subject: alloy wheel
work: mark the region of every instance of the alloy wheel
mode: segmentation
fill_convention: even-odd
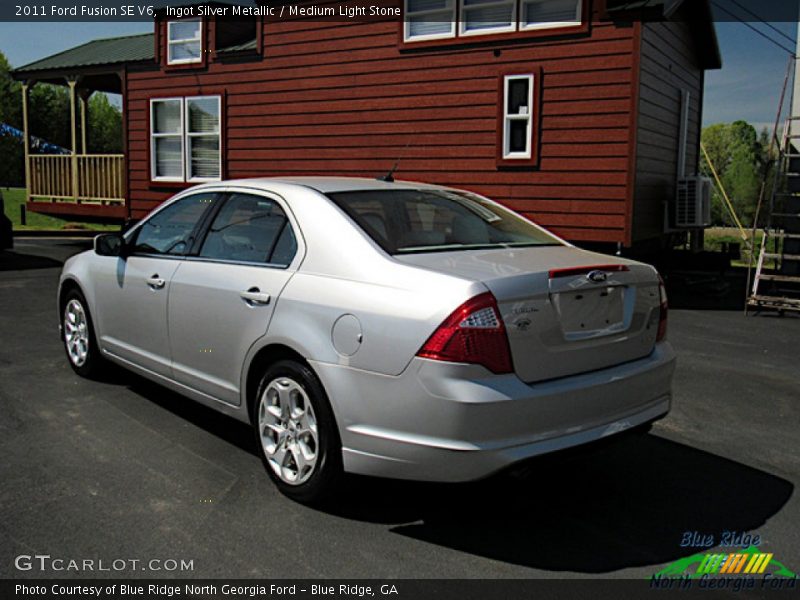
[[[260,440],[269,465],[277,476],[284,482],[290,485],[300,485],[309,479],[316,469],[319,452],[317,422],[314,410],[307,393],[299,383],[288,377],[279,377],[270,382],[264,390],[259,402],[258,416]]]
[[[88,321],[85,309],[77,299],[71,299],[66,306],[64,316],[64,332],[66,348],[70,361],[77,367],[81,367],[86,362],[89,351],[89,330]]]

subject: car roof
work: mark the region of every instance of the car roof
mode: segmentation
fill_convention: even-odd
[[[269,191],[272,184],[295,185],[313,189],[323,194],[340,192],[374,190],[411,189],[444,189],[439,186],[415,182],[403,181],[388,182],[378,179],[347,177],[329,177],[299,176],[297,177],[277,177],[244,179],[224,181],[217,184],[255,188],[262,188]]]

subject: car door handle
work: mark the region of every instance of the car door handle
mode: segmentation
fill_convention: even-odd
[[[266,293],[262,293],[259,288],[254,287],[240,293],[240,297],[249,305],[268,305],[271,299],[270,295]]]
[[[156,274],[145,280],[147,285],[154,289],[160,289],[164,287],[166,282]]]

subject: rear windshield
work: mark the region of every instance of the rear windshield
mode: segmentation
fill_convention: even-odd
[[[474,194],[445,190],[375,190],[333,193],[328,196],[389,254],[405,254],[444,251],[553,245],[561,245],[560,241],[522,217]]]

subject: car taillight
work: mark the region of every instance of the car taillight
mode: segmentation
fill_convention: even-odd
[[[667,332],[668,310],[668,301],[665,286],[662,278],[659,275],[659,290],[660,308],[659,323],[656,341],[658,342],[663,341],[666,337]]]
[[[417,356],[430,359],[452,362],[480,364],[496,374],[504,374],[513,372],[510,350],[505,328],[495,298],[489,291],[469,300],[457,308],[437,329],[418,352]]]

